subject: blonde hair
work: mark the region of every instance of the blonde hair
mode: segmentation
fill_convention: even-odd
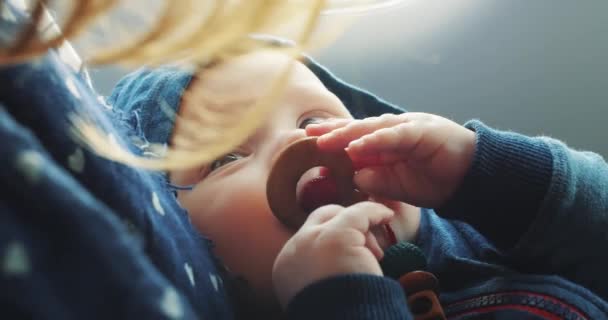
[[[264,47],[282,51],[294,57],[298,56],[302,48],[307,45],[321,12],[326,5],[326,0],[228,0],[224,1],[182,0],[176,1],[164,0],[164,10],[151,29],[136,38],[91,57],[87,62],[96,64],[117,63],[134,65],[155,64],[178,61],[201,64],[241,55]],[[231,121],[218,121],[217,126],[206,124],[199,134],[201,145],[196,148],[181,148],[170,145],[161,157],[140,157],[130,152],[101,130],[84,116],[79,114],[72,117],[75,135],[101,156],[127,164],[149,169],[164,170],[186,168],[209,162],[230,151],[255,130],[271,109],[290,73],[290,66],[276,81],[269,93],[246,110],[235,114],[227,110],[214,110],[202,107],[198,119],[217,118]],[[23,28],[12,46],[0,51],[0,63],[20,62],[45,53],[48,49],[58,47],[65,39],[73,39],[95,20],[117,4],[119,0],[70,0],[71,7],[62,27],[62,33],[46,39],[37,35],[37,28],[48,0],[34,0],[31,9],[31,23]],[[288,48],[279,48],[251,38],[251,33],[266,33],[280,28],[290,21],[301,21],[294,39],[295,45]],[[208,139],[217,135],[221,132],[221,139]],[[180,119],[188,125],[197,125],[193,123],[188,124],[186,119]]]

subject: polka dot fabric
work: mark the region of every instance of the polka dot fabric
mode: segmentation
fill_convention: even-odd
[[[233,315],[222,279],[225,273],[211,253],[211,243],[192,227],[185,211],[179,206],[161,175],[120,165],[99,157],[74,141],[71,134],[70,115],[85,115],[118,142],[138,153],[138,148],[131,143],[132,132],[121,124],[93,90],[80,60],[69,44],[65,45],[34,61],[22,64],[0,67],[0,159],[3,168],[0,172],[0,292],[1,318],[73,319],[232,319]],[[7,39],[24,20],[24,12],[7,1],[0,16],[1,44],[7,44]]]

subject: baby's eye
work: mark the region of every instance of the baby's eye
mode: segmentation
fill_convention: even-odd
[[[211,172],[221,167],[234,161],[236,161],[245,157],[241,154],[237,153],[229,153],[212,162],[209,166],[209,172]]]
[[[306,118],[302,121],[300,123],[298,126],[298,128],[303,129],[305,129],[307,125],[311,124],[315,124],[320,123],[324,120],[324,118],[316,117],[308,117],[310,118]]]

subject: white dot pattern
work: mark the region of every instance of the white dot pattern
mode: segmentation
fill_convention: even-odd
[[[16,276],[22,276],[28,274],[30,271],[30,263],[28,255],[24,245],[19,242],[13,242],[8,244],[5,250],[2,263],[2,270],[5,275]]]
[[[42,168],[44,161],[42,157],[38,152],[31,150],[21,151],[17,156],[16,163],[16,167],[24,176],[30,183],[34,183],[38,182],[42,174]]]
[[[215,291],[219,291],[219,287],[222,283],[222,282],[221,278],[212,273],[209,273],[209,277],[212,284],[215,290]]]
[[[83,152],[81,148],[77,148],[67,159],[69,168],[75,172],[80,173],[82,173],[84,169],[85,163],[84,153]]]
[[[166,215],[165,214],[164,208],[161,206],[160,201],[157,194],[154,192],[152,192],[152,203],[155,210],[162,216]]]
[[[183,308],[181,304],[179,296],[175,290],[171,287],[166,287],[162,295],[160,302],[160,308],[167,317],[171,319],[180,319],[183,315]]]
[[[194,287],[196,283],[195,282],[193,271],[191,267],[188,263],[185,263],[184,266],[185,271],[187,275],[191,285]]]
[[[80,99],[81,99],[81,96],[78,90],[72,77],[68,77],[65,81],[65,85],[75,98]]]

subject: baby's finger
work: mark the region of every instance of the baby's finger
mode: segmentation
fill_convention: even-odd
[[[372,253],[376,258],[377,260],[381,260],[383,257],[384,253],[376,237],[372,232],[368,232],[366,235],[366,241],[365,245]]]
[[[361,202],[344,209],[337,215],[327,223],[327,225],[337,229],[354,229],[362,233],[366,233],[369,232],[371,227],[387,222],[394,214],[392,210],[381,204],[370,202]]]
[[[337,205],[327,205],[320,207],[312,212],[308,217],[305,222],[302,226],[302,228],[305,227],[322,224],[330,220],[334,217],[340,213],[340,211],[344,209],[344,207]]]
[[[403,160],[403,155],[397,151],[388,151],[362,155],[353,153],[347,148],[347,152],[352,161],[354,168],[357,170],[368,167],[376,166],[389,165]]]
[[[332,131],[344,127],[355,119],[342,119],[336,118],[338,119],[331,119],[324,121],[320,123],[311,124],[307,125],[305,129],[307,136],[320,136]]]
[[[390,199],[403,199],[407,197],[405,187],[409,187],[409,185],[405,186],[402,184],[402,180],[407,181],[411,181],[413,185],[416,182],[413,178],[409,176],[407,170],[402,170],[398,171],[392,170],[390,166],[379,166],[377,167],[369,167],[361,170],[355,175],[354,180],[356,186],[363,192]]]
[[[349,143],[380,129],[394,126],[405,121],[406,117],[402,115],[386,114],[379,117],[373,117],[360,120],[355,120],[340,128],[334,130],[323,135],[318,138],[317,143],[320,149],[330,151],[343,149],[347,147]]]
[[[415,148],[419,146],[424,136],[425,130],[420,122],[406,122],[387,128],[383,128],[375,131],[349,143],[348,148],[348,152],[351,157],[360,157],[362,158],[380,154],[387,152],[405,157],[411,153]]]

